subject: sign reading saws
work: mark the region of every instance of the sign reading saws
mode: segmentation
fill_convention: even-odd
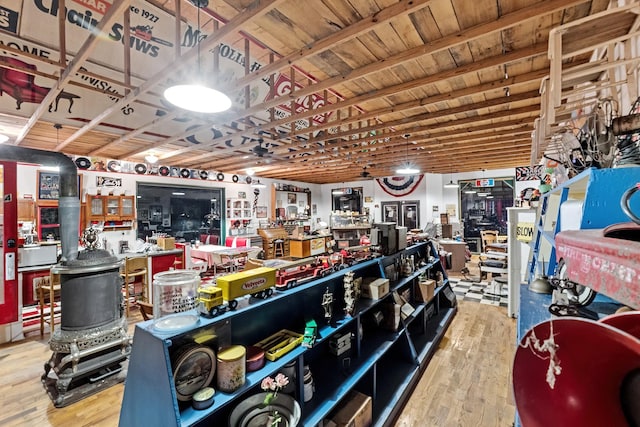
[[[115,83],[123,81],[124,57],[124,42],[131,46],[131,84],[137,87],[158,73],[166,70],[174,59],[174,45],[178,39],[183,54],[204,41],[208,35],[182,21],[177,39],[175,35],[175,17],[147,2],[133,0],[130,5],[131,31],[125,35],[123,17],[118,17],[105,30],[92,50],[89,58],[82,65],[89,75],[78,74],[71,79],[80,85],[68,84],[42,119],[46,121],[77,126],[88,122],[124,96],[125,88]],[[0,47],[5,46],[41,57],[43,61],[18,56],[8,51],[0,52],[0,57],[9,67],[0,68],[0,113],[29,117],[57,80],[60,70],[49,62],[58,60],[57,33],[52,36],[51,29],[58,29],[58,15],[64,14],[68,62],[80,49],[112,4],[112,0],[67,0],[63,9],[57,0],[6,0],[0,8],[0,27],[8,32],[0,34]],[[235,79],[244,76],[244,63],[251,60],[250,70],[257,70],[263,65],[253,58],[267,58],[269,52],[256,44],[251,45],[252,59],[244,57],[244,49],[221,43],[217,46],[220,54],[220,73],[213,73],[213,60],[200,61],[200,68],[188,67],[173,76],[168,70],[166,84],[190,79],[189,73],[199,72],[203,76],[218,75],[218,88],[229,94],[238,111],[245,106],[244,89],[233,90]],[[142,94],[138,101],[121,107],[120,111],[107,117],[98,129],[124,133],[148,123],[166,113],[170,106],[159,94],[160,88],[153,94]],[[203,124],[197,117],[186,114],[182,117],[162,122],[140,137],[156,142],[170,136],[187,132]],[[258,79],[250,84],[249,96],[251,106],[269,100],[268,79]],[[193,135],[189,142],[205,144],[233,131],[229,129],[221,132],[213,127]],[[321,107],[326,102],[323,97],[313,94],[296,100],[296,111]],[[287,77],[277,75],[275,93],[284,94],[291,85]],[[278,118],[287,117],[291,114],[289,98],[277,109]],[[239,146],[248,141],[242,138],[230,138],[223,142],[228,146]],[[34,71],[34,78],[27,80],[17,68],[27,68]],[[269,120],[270,115],[265,111],[256,115],[258,119]],[[211,58],[213,48],[203,50],[201,56]],[[309,125],[308,119],[294,124],[298,129]],[[327,120],[325,116],[316,116],[313,121]],[[11,68],[12,72],[2,71]]]

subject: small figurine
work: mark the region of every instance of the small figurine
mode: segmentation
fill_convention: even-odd
[[[332,315],[332,311],[333,295],[329,290],[327,286],[325,293],[323,295],[322,305],[324,309],[325,313],[325,320],[326,318],[328,325],[331,321]]]
[[[345,291],[344,298],[345,302],[345,306],[344,310],[347,315],[352,316],[355,307],[355,303],[357,298],[356,291],[354,284],[354,272],[350,271],[346,272],[343,278],[343,283]]]

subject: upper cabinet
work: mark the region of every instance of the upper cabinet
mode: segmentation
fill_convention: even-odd
[[[286,184],[274,184],[272,188],[271,200],[274,211],[272,212],[274,220],[284,221],[288,220],[309,219],[311,215],[311,193],[309,189]]]
[[[91,222],[116,221],[133,221],[135,218],[135,207],[134,196],[114,196],[92,195],[87,195],[86,208],[86,221]]]
[[[18,199],[18,222],[34,222],[36,213],[35,203],[34,199]]]

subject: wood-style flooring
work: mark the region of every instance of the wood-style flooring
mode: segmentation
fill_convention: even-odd
[[[439,426],[494,426],[507,427],[512,425],[515,411],[511,388],[511,365],[515,347],[515,320],[507,317],[505,308],[489,306],[460,300],[459,310],[434,356],[397,421],[396,426],[434,427]],[[15,426],[74,426],[117,426],[124,385],[118,384],[64,408],[54,408],[39,379],[51,354],[48,345],[48,334],[41,338],[39,331],[20,342],[0,345],[0,427]],[[142,320],[136,310],[132,310],[132,315],[129,320],[131,333],[136,322]]]

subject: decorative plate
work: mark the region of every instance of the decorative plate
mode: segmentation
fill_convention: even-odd
[[[189,401],[195,393],[209,385],[213,378],[216,368],[216,359],[215,352],[210,348],[206,346],[194,344],[186,344],[177,351],[172,365],[174,372],[174,380],[177,397],[179,401]]]
[[[120,162],[115,160],[110,160],[107,165],[107,169],[112,172],[120,172],[121,168]]]
[[[219,181],[223,181],[225,177],[223,173],[219,172],[216,176],[217,180]]]
[[[229,420],[229,425],[240,427],[255,427],[268,425],[269,416],[276,411],[283,418],[278,427],[293,427],[298,424],[301,416],[301,410],[297,401],[287,394],[282,393],[278,393],[275,399],[267,406],[263,405],[266,393],[259,393],[249,397],[238,404],[231,413]]]
[[[180,175],[184,178],[189,178],[191,175],[189,170],[185,168],[184,168],[180,170]]]
[[[253,179],[249,176],[248,175],[245,179],[245,181],[247,184],[251,184],[252,180]]]
[[[170,170],[169,167],[165,166],[160,166],[159,169],[159,174],[162,176],[167,176],[170,174]]]
[[[237,175],[233,175],[232,177],[232,181],[235,183],[237,183],[239,181],[239,177]]]
[[[147,166],[141,163],[139,163],[135,165],[134,169],[136,173],[141,174],[145,174],[147,170]]]
[[[199,176],[202,180],[206,180],[208,177],[208,172],[204,170],[200,170],[199,172]]]
[[[91,165],[91,161],[85,157],[80,157],[75,160],[76,166],[80,169],[89,169],[89,168]]]

